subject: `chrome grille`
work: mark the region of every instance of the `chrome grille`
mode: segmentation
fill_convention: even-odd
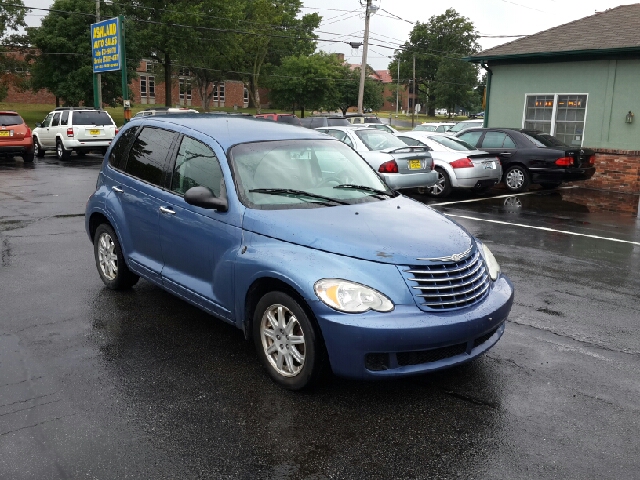
[[[418,304],[424,309],[447,310],[460,308],[472,305],[480,301],[488,294],[490,283],[487,269],[484,260],[475,246],[467,256],[467,257],[457,262],[440,263],[433,265],[425,265],[408,267],[403,273],[411,288]]]

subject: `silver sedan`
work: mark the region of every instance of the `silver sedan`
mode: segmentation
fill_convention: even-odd
[[[432,157],[426,147],[409,147],[395,136],[387,132],[367,127],[325,127],[316,129],[334,137],[351,147],[359,154],[377,171],[391,189],[416,188],[427,188],[432,186],[436,183],[438,176],[434,168]]]
[[[472,146],[461,140],[447,135],[427,132],[412,132],[401,132],[396,136],[409,146],[420,146],[429,147],[438,175],[437,183],[427,191],[430,195],[438,197],[446,197],[455,188],[472,189],[477,192],[482,192],[500,182],[502,175],[502,168],[499,158],[492,154],[477,150]]]

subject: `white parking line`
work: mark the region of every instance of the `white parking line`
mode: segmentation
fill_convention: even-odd
[[[621,243],[625,243],[640,246],[640,242],[631,241],[608,237],[604,237],[596,235],[586,234],[562,230],[552,229],[553,228],[535,226],[506,222],[497,220],[485,219],[463,215],[458,215],[443,213],[447,216],[466,219],[468,220],[481,221],[498,224],[526,228],[535,229],[550,232],[561,233],[569,235],[592,238],[594,239],[605,240]]]
[[[530,195],[539,193],[539,191],[530,191],[532,192],[527,192],[515,194],[511,194],[489,197],[483,197],[471,199],[440,203],[428,204],[428,206],[442,206],[455,204],[462,203],[469,203],[488,200],[505,198],[519,196]],[[558,189],[567,189],[578,188],[577,186],[558,187]]]

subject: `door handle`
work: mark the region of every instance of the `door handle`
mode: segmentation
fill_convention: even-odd
[[[120,188],[115,186],[112,186],[112,190],[118,193],[122,193],[123,191],[124,190]]]
[[[499,155],[507,157],[511,156],[513,154],[510,152],[501,152]]]
[[[161,213],[175,215],[176,212],[168,208],[164,207],[160,207],[159,209]]]

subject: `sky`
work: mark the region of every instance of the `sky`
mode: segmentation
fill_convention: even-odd
[[[441,14],[448,8],[452,8],[472,21],[481,35],[492,36],[528,35],[570,22],[622,4],[633,4],[639,1],[609,0],[454,0],[444,1],[414,0],[373,0],[380,10],[370,18],[370,46],[367,63],[377,70],[387,68],[394,48],[407,41],[415,21],[425,22],[432,16]],[[352,42],[362,42],[364,30],[364,9],[358,0],[303,0],[303,13],[318,13],[324,18],[316,34],[322,39],[334,39]],[[353,49],[346,43],[318,42],[319,51],[343,53],[348,63],[361,63],[362,49]],[[480,38],[479,42],[483,50],[516,39],[512,38]],[[29,26],[37,26],[46,12],[32,11],[27,18]],[[26,6],[47,8],[54,2],[50,0],[23,0]]]

